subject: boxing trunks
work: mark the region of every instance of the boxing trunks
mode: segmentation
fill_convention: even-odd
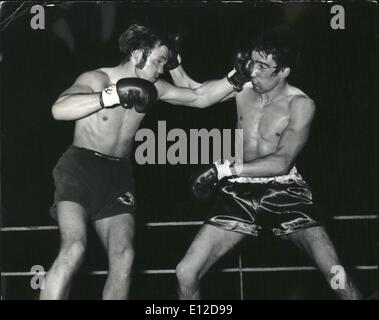
[[[84,207],[91,220],[97,220],[125,213],[135,213],[136,206],[135,202],[134,191],[135,186],[132,171],[132,166],[129,159],[125,158],[119,158],[105,155],[95,151],[74,146],[70,146],[63,154],[54,168],[53,173],[55,188],[54,203],[50,210],[51,216],[56,220],[56,204],[61,201],[71,201],[79,204]]]
[[[258,236],[261,230],[269,230],[276,236],[281,236],[307,228],[319,225],[317,214],[317,210],[312,199],[312,193],[304,180],[294,167],[288,175],[263,178],[239,177],[226,179],[220,182],[216,202],[205,222],[206,224],[210,224],[223,229],[242,233],[254,236]]]

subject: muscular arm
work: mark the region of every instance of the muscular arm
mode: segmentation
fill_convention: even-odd
[[[176,86],[185,88],[196,89],[201,87],[207,84],[209,81],[202,83],[197,82],[190,77],[186,72],[182,66],[183,65],[179,65],[178,67],[170,71],[170,74],[172,78],[175,85]],[[219,101],[217,102],[221,102],[235,97],[235,92],[233,91]]]
[[[226,77],[221,79],[208,81],[195,88],[187,88],[174,86],[163,80],[157,81],[156,85],[158,92],[159,99],[168,103],[176,105],[190,106],[191,107],[204,108],[221,101],[233,92],[233,88]]]
[[[279,142],[277,151],[273,153],[256,159],[250,162],[243,164],[242,172],[238,175],[256,177],[267,177],[287,174],[293,165],[297,156],[304,146],[308,138],[312,121],[315,111],[315,105],[311,99],[300,96],[294,98],[291,102],[290,109],[291,115],[289,124],[283,133]]]
[[[59,96],[59,97],[52,107],[52,113],[55,120],[77,120],[87,116],[101,109],[99,102],[99,95],[106,84],[105,77],[101,73],[94,71],[87,72],[78,77],[73,85]]]
[[[190,77],[186,72],[182,66],[183,65],[179,65],[178,67],[170,71],[170,74],[175,85],[175,86],[189,88],[194,89],[199,87],[204,84],[202,84],[197,82]]]

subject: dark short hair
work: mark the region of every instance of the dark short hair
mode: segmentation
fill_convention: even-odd
[[[142,50],[142,58],[140,62],[137,66],[140,68],[143,68],[146,62],[147,58],[151,52],[153,48],[161,46],[167,44],[163,36],[157,33],[148,27],[136,24],[132,24],[128,29],[123,32],[119,38],[119,48],[121,53],[124,57],[120,63],[125,63],[130,61],[131,55],[133,51],[138,50]]]
[[[254,40],[252,46],[252,50],[262,53],[266,55],[272,55],[273,59],[277,63],[276,73],[285,68],[288,67],[295,70],[299,54],[294,39],[294,35],[292,31],[287,27],[283,26],[278,26],[264,31],[258,34]]]

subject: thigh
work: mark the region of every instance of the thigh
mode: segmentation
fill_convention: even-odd
[[[300,248],[307,253],[310,257],[322,271],[329,272],[332,266],[340,264],[338,257],[333,244],[327,233],[323,227],[319,226],[309,228],[296,232],[287,235],[288,239],[294,243]]]
[[[191,265],[191,267],[200,271],[200,276],[207,272],[212,265],[222,256],[230,250],[246,236],[244,234],[225,230],[208,224],[204,224],[196,236],[186,253],[184,260],[187,260]]]
[[[77,203],[70,201],[62,201],[57,203],[57,219],[61,236],[61,240],[64,242],[73,241],[85,241],[86,237],[88,217],[84,208],[84,207]]]
[[[57,205],[61,202],[73,202],[80,205],[85,209],[87,214],[90,214],[91,194],[90,196],[92,174],[90,173],[91,163],[88,155],[88,151],[86,152],[79,148],[71,146],[64,153],[60,158],[53,171],[54,182],[55,186],[54,201],[53,205],[50,209],[50,213],[54,219],[57,219],[56,215],[58,210]]]
[[[228,180],[221,183],[215,204],[210,213],[205,219],[207,223],[222,229],[254,236],[258,236],[259,232],[262,228],[257,222],[257,212],[259,208],[260,199],[265,190],[262,186],[258,184],[232,182]]]
[[[101,219],[94,222],[95,229],[101,241],[109,254],[111,250],[112,251],[121,251],[133,247],[133,243],[135,226],[134,215],[127,213]]]
[[[116,161],[102,159],[109,167],[109,171],[100,179],[99,179],[96,187],[97,191],[95,197],[99,199],[103,199],[98,207],[102,209],[96,211],[92,219],[95,221],[99,221],[109,217],[121,215],[126,213],[135,214],[136,210],[135,184],[130,163],[127,161],[114,162]]]
[[[274,235],[278,237],[297,233],[312,227],[320,226],[320,222],[318,210],[313,201],[311,191],[304,180],[294,180],[287,183],[272,182],[267,184],[267,189],[264,195],[260,200],[260,206],[259,210],[260,214],[258,215],[257,222],[265,228],[271,231]]]
[[[333,246],[331,241],[329,237],[324,228],[320,226],[316,226],[314,227],[308,228],[295,232],[288,234],[287,238],[299,247],[310,253],[316,249],[316,248],[320,249],[327,248]]]

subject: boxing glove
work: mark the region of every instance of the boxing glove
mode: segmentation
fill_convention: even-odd
[[[213,164],[203,166],[191,176],[190,181],[191,191],[195,198],[200,199],[204,199],[209,197],[213,192],[219,181],[225,177],[231,176],[233,175],[230,162],[226,160],[226,161],[219,160]]]
[[[168,57],[168,59],[164,67],[164,71],[168,71],[172,70],[176,68],[180,65],[180,60],[179,62],[178,56],[181,50],[183,41],[182,37],[179,33],[175,33],[173,34],[169,34],[167,37]]]
[[[120,105],[126,109],[134,108],[138,113],[146,113],[156,101],[158,95],[155,86],[149,81],[139,78],[124,78],[119,80],[116,84],[108,87],[103,90],[100,95],[100,104],[102,108],[109,108]]]
[[[250,51],[245,50],[243,51],[238,51],[235,56],[234,63],[234,70],[228,74],[227,78],[229,82],[233,87],[236,92],[242,91],[243,85],[247,82],[251,81],[250,70],[251,59],[251,55]]]

